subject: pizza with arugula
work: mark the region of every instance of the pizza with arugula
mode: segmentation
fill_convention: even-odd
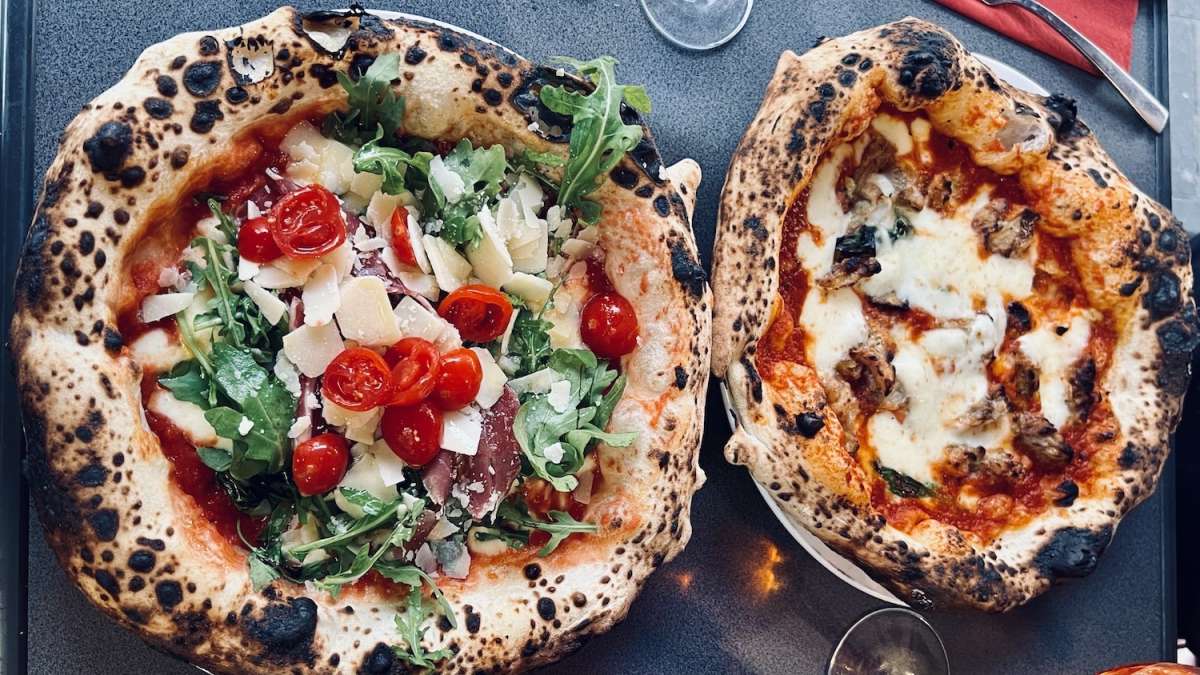
[[[390,672],[407,669],[515,670],[551,661],[622,618],[647,575],[687,543],[690,497],[703,479],[696,462],[706,384],[709,296],[688,222],[700,171],[690,160],[665,169],[641,119],[651,103],[641,87],[618,84],[611,57],[537,66],[492,43],[420,20],[285,9],[239,28],[180,36],[147,50],[122,81],[89,104],[68,128],[47,180],[21,266],[12,334],[24,407],[33,493],[50,541],[65,569],[96,605],[153,643],[207,668],[233,672]]]

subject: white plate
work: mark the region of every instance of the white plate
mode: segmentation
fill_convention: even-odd
[[[784,527],[803,548],[824,567],[839,579],[860,591],[882,601],[898,605],[907,606],[902,600],[872,578],[854,562],[836,552],[786,513],[763,485],[755,484],[772,511]],[[1043,96],[1048,95],[1047,91],[1025,74],[1003,62],[976,52],[974,56],[987,66],[996,77],[1018,88]],[[720,382],[719,387],[726,412],[731,428],[736,428],[735,417],[725,382]]]

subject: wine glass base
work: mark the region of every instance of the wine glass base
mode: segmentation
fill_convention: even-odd
[[[644,12],[653,27],[670,43],[681,48],[694,51],[703,51],[716,48],[732,40],[745,26],[753,6],[753,0],[639,0]]]

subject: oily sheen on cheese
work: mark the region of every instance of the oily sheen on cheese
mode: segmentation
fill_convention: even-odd
[[[1068,378],[1071,367],[1078,361],[1088,344],[1090,333],[1090,324],[1082,315],[1076,314],[1071,319],[1066,331],[1062,335],[1058,334],[1059,325],[1049,322],[1019,339],[1018,344],[1022,352],[1039,366],[1039,394],[1043,416],[1059,429],[1071,416],[1067,401],[1069,391]]]

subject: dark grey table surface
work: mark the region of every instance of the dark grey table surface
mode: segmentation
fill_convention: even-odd
[[[721,50],[699,55],[670,48],[652,31],[634,0],[427,1],[380,6],[454,22],[538,60],[561,54],[586,57],[609,52],[621,59],[620,79],[645,84],[655,105],[650,121],[666,160],[695,157],[705,170],[694,224],[701,253],[709,263],[718,196],[729,156],[757,106],[778,54],[785,49],[805,50],[818,36],[842,34],[909,15],[930,19],[954,31],[972,49],[1007,61],[1048,88],[1081,99],[1080,110],[1123,170],[1147,193],[1167,200],[1164,146],[1104,83],[999,36],[931,2],[916,0],[759,0],[743,33]],[[716,396],[710,396],[701,463],[709,479],[694,501],[692,542],[681,556],[651,578],[626,621],[559,665],[555,672],[653,673],[712,672],[814,673],[820,671],[838,637],[851,622],[881,604],[841,583],[801,550],[771,515],[744,470],[725,464],[720,451],[729,431]],[[1169,469],[1158,492],[1128,518],[1093,576],[1054,590],[1008,616],[936,612],[929,617],[947,644],[955,673],[1082,673],[1125,662],[1174,659],[1174,623],[1171,510],[1165,497],[1174,476]],[[180,32],[237,24],[273,10],[270,1],[217,2],[120,0],[36,0],[33,140],[38,179],[55,152],[57,135],[83,103],[117,80],[142,48]],[[29,529],[28,668],[33,673],[189,673],[189,666],[152,651],[90,607],[62,573],[46,546],[35,518]],[[1160,78],[1161,6],[1143,1],[1135,30],[1134,75],[1155,89]],[[6,222],[8,237],[23,236],[24,223]]]

